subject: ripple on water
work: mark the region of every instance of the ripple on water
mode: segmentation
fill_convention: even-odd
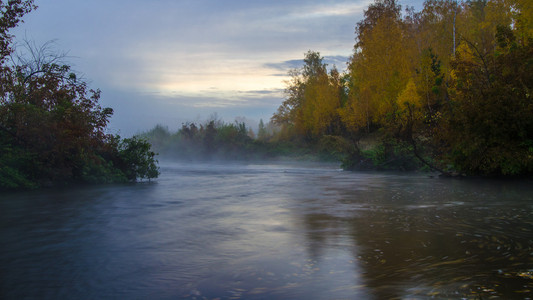
[[[336,166],[293,164],[239,164],[175,163],[161,166],[163,172],[156,183],[136,185],[115,185],[0,195],[0,224],[2,279],[0,283],[0,298],[12,299],[27,298],[136,298],[171,299],[175,298],[312,299],[471,298],[520,298],[532,290],[533,250],[533,186],[517,182],[493,182],[461,180],[443,180],[418,174],[340,172]]]

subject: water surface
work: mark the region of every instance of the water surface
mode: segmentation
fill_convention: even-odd
[[[467,180],[438,179],[425,174],[364,173],[342,172],[336,166],[317,164],[233,164],[167,163],[162,165],[162,175],[156,182],[140,184],[98,186],[4,194],[0,196],[0,299],[38,298],[43,299],[214,299],[422,299],[431,298],[474,299],[496,297],[503,299],[530,299],[533,294],[533,186],[531,181]]]

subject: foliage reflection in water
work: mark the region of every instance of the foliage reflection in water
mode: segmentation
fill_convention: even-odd
[[[0,196],[1,280],[1,299],[30,298],[220,298],[224,299],[291,298],[335,299],[440,298],[473,298],[497,296],[506,299],[531,297],[533,286],[533,189],[530,182],[437,179],[424,174],[360,173],[343,172],[330,165],[278,164],[203,164],[169,163],[163,165],[161,178],[155,184],[117,185],[6,194]]]

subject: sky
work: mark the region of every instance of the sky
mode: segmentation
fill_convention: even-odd
[[[283,92],[289,69],[300,67],[305,53],[309,50],[318,51],[329,65],[344,70],[355,43],[354,28],[372,0],[115,0],[35,0],[38,9],[23,17],[24,22],[12,32],[20,43],[24,38],[40,45],[53,40],[53,49],[67,53],[66,61],[89,83],[89,87],[102,90],[100,105],[115,109],[108,128],[110,133],[128,136],[149,130],[159,123],[174,132],[185,122],[202,122],[215,115],[227,122],[233,122],[236,118],[247,121],[252,127],[262,119],[267,122],[284,99]],[[400,0],[401,7],[412,6],[421,10],[422,0]]]

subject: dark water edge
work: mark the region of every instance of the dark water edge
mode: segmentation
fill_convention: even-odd
[[[91,186],[0,194],[0,299],[338,299],[486,299],[493,297],[504,299],[531,299],[533,291],[533,188],[530,181],[520,180],[443,179],[415,173],[345,172],[330,164],[270,163],[162,163],[162,176],[155,182],[132,185]]]

